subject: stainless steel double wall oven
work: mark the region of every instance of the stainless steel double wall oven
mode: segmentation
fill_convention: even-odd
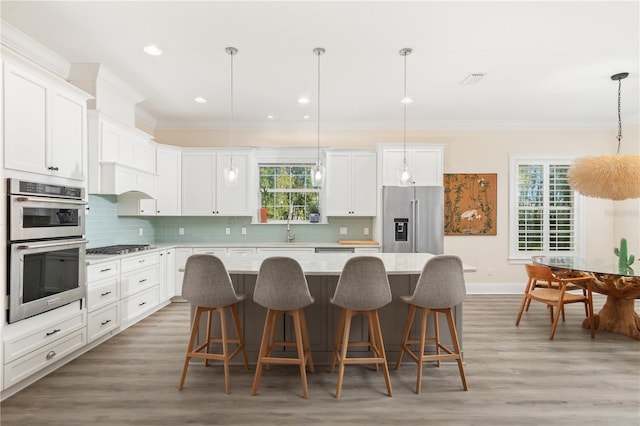
[[[81,299],[86,296],[85,239],[85,211],[84,188],[55,185],[7,178],[7,195],[8,239],[7,260],[9,304],[8,315],[8,322],[15,322]]]

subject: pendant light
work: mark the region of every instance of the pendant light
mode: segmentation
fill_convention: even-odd
[[[620,155],[620,148],[622,137],[621,110],[621,83],[629,74],[625,72],[612,75],[611,79],[618,82],[618,121],[617,150],[615,155],[588,157],[583,157],[576,160],[569,170],[568,178],[571,188],[588,197],[616,200],[622,200],[632,198],[640,198],[640,155]]]
[[[235,186],[238,178],[238,169],[233,162],[233,150],[234,146],[233,137],[234,111],[234,87],[233,58],[239,51],[233,47],[228,47],[224,50],[229,54],[231,59],[230,86],[230,134],[229,132],[230,140],[230,157],[228,165],[224,169],[224,179],[227,186]]]
[[[321,161],[320,156],[320,56],[325,53],[325,49],[320,47],[313,49],[313,53],[318,57],[317,101],[318,102],[317,113],[317,160],[315,165],[311,169],[311,182],[314,187],[320,187],[323,185],[326,174],[326,170]]]
[[[406,89],[407,85],[406,62],[406,57],[412,53],[412,48],[404,48],[399,51],[400,55],[404,57],[404,84],[403,97],[401,101],[403,105],[403,163],[401,169],[397,172],[399,184],[401,186],[408,186],[412,184],[412,179],[410,171],[407,164],[406,137],[406,112],[407,104],[411,102],[410,98],[408,98]]]

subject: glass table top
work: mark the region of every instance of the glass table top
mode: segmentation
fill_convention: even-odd
[[[640,277],[640,263],[636,262],[629,268],[619,269],[617,256],[611,259],[552,256],[542,256],[534,258],[534,262],[553,267],[589,272],[634,277]]]

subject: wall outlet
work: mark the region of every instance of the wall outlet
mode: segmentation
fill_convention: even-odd
[[[225,227],[225,235],[230,235],[231,233],[231,228],[227,227],[226,229]]]
[[[143,236],[143,228],[139,228],[139,236]]]
[[[181,226],[178,230],[178,234],[180,235],[184,235],[184,228],[182,227]]]
[[[365,235],[369,235],[369,229],[368,227],[364,227],[363,234]]]
[[[246,235],[247,233],[247,228],[245,227],[241,227],[241,235]]]
[[[344,235],[348,234],[348,228],[346,227],[340,227],[339,231],[340,233],[340,235]]]

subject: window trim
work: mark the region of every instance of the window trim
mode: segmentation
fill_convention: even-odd
[[[518,264],[527,263],[531,261],[531,257],[537,255],[558,255],[584,257],[585,249],[584,245],[585,237],[584,197],[574,190],[574,207],[575,211],[574,224],[574,237],[575,249],[570,252],[552,252],[548,251],[528,252],[518,251],[518,185],[519,181],[518,166],[525,163],[542,164],[571,164],[577,156],[531,155],[510,155],[509,162],[509,263]]]

